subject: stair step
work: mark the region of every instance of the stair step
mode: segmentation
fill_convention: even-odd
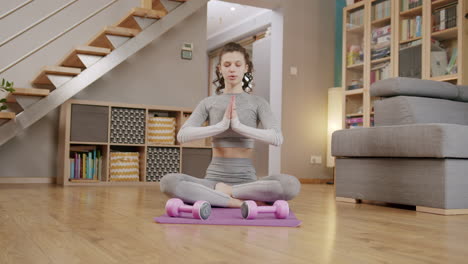
[[[9,93],[6,98],[6,102],[9,103],[13,103],[11,104],[17,103],[15,96],[13,94]]]
[[[141,30],[114,26],[106,26],[104,30],[105,34],[118,36],[129,37],[133,37],[137,35]]]
[[[131,11],[131,13],[135,16],[137,16],[147,18],[161,19],[163,17],[168,14],[167,10],[165,9],[163,5],[161,5],[156,8],[158,9],[154,9],[138,8],[140,7],[134,8]]]
[[[7,103],[10,103],[9,107],[10,109],[12,103],[13,104],[18,105],[23,109],[42,99],[42,97],[48,96],[50,92],[48,89],[26,88],[14,88],[15,90],[14,92],[10,94],[7,98]]]
[[[140,9],[162,12],[165,15],[163,16],[167,15],[168,12],[164,5],[161,2],[161,0],[143,0],[141,1],[141,5],[142,7]],[[137,7],[136,9],[138,9]]]
[[[104,56],[110,54],[111,50],[106,48],[95,47],[91,46],[79,46],[75,48],[75,52],[79,54],[95,55]]]
[[[56,80],[57,79],[59,78],[62,79],[67,79],[67,80],[81,73],[81,69],[77,68],[68,67],[56,66],[45,66],[35,79],[31,82],[35,85],[53,85],[57,87],[58,85],[51,80],[54,76]],[[62,78],[64,77],[69,77],[67,78]]]
[[[147,9],[143,8],[134,8],[122,19],[115,26],[129,28],[142,30],[151,24],[164,17],[167,13],[166,9],[163,6],[162,9],[158,10]]]
[[[14,112],[0,112],[0,119],[15,119],[16,115]]]
[[[50,91],[47,89],[29,88],[14,88],[15,90],[13,93],[13,95],[31,96],[35,96],[44,97],[48,95],[49,95]]]
[[[136,36],[141,30],[136,29],[119,27],[112,26],[108,26],[97,34],[87,45],[92,46],[106,48],[113,50],[122,44],[127,40],[132,37]]]
[[[70,67],[82,68],[83,69],[88,67],[95,63],[99,59],[109,54],[111,50],[107,48],[103,48],[90,46],[79,46],[67,54],[59,65],[61,66]],[[85,58],[96,58],[91,60],[93,62],[87,62],[90,60]]]

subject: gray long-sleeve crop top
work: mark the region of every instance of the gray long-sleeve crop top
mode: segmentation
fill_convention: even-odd
[[[232,96],[236,96],[236,110],[240,123],[250,127],[257,128],[257,125],[261,122],[264,129],[272,129],[276,135],[282,139],[281,130],[279,123],[272,113],[271,109],[268,103],[264,98],[244,92],[238,93],[215,95],[203,99],[197,106],[189,118],[184,124],[181,129],[182,130],[186,127],[199,127],[207,120],[209,120],[209,125],[215,125],[223,119],[226,109],[230,102]],[[212,145],[214,147],[254,148],[254,139],[248,138],[234,131],[230,128],[223,132],[213,136]]]

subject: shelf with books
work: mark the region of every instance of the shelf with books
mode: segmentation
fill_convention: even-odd
[[[406,44],[408,43],[417,41],[422,39],[422,37],[414,37],[414,38],[403,40],[400,41],[399,44]]]
[[[347,69],[350,70],[363,70],[364,64],[365,63],[358,63],[351,65],[347,66]]]
[[[363,115],[363,113],[349,113],[351,114],[346,114],[346,117],[350,117],[348,118],[355,117],[362,117]]]
[[[343,121],[345,129],[346,128],[350,128],[350,123],[346,122],[351,118],[362,118],[364,117],[363,110],[363,95],[362,93],[360,94],[353,94],[347,95],[344,97],[345,103],[344,111],[345,117]]]
[[[379,23],[371,23],[370,46],[371,47],[370,54],[370,66],[366,69],[369,73],[366,81],[371,85],[373,83],[378,80],[387,79],[393,75],[392,66],[393,59],[392,58],[394,46],[392,40],[394,36],[392,28],[394,26],[390,18]],[[384,1],[373,2],[372,6],[375,11],[381,9],[377,16],[384,14],[386,15],[390,15],[394,9],[394,3],[388,0]]]
[[[390,17],[386,16],[384,0],[363,0],[359,6],[362,15],[363,37],[359,34],[350,34],[345,30],[343,34],[343,58],[342,85],[345,91],[343,98],[344,104],[343,117],[356,112],[363,116],[363,127],[372,126],[373,101],[377,99],[370,96],[371,84],[376,81],[391,77],[401,77],[418,78],[449,82],[455,84],[468,85],[468,19],[464,18],[468,10],[468,0],[450,0],[390,0]],[[344,7],[343,12],[343,28],[347,28],[350,13],[359,9]],[[359,58],[356,51],[351,57],[351,45],[355,45],[354,49],[359,51]],[[382,32],[390,33],[382,39]],[[353,104],[349,108],[346,104]],[[363,89],[356,91],[352,89]]]
[[[354,1],[354,3],[350,4],[349,3],[346,7],[347,10],[352,11],[358,9],[363,8],[364,4],[365,6],[365,1]],[[371,0],[374,1],[376,0]]]
[[[363,34],[364,32],[364,26],[353,26],[349,28],[347,28],[347,32],[351,34]]]
[[[106,145],[109,143],[105,142],[92,142],[76,141],[71,141],[70,144],[74,144],[89,145]]]
[[[431,37],[437,40],[441,41],[443,40],[457,38],[458,32],[458,28],[456,27],[452,27],[452,28],[434,32],[432,32]]]
[[[363,127],[364,122],[364,118],[362,117],[347,117],[345,123],[346,121],[347,127],[348,128],[350,128]],[[374,122],[374,118],[372,115],[370,118],[371,125],[372,127]]]
[[[429,80],[440,81],[457,81],[458,77],[458,75],[456,74],[451,74],[447,75],[443,75],[429,78],[431,79]]]
[[[450,78],[446,78],[445,76],[457,75],[459,64],[458,60],[459,42],[459,35],[460,29],[457,20],[460,6],[457,1],[437,1],[432,3],[430,8],[431,16],[431,31],[430,68],[430,79],[435,78],[442,81],[457,82],[458,80],[458,75],[456,79]]]
[[[431,4],[433,8],[438,8],[444,6],[449,5],[455,2],[457,2],[457,0],[432,0]]]
[[[390,15],[389,17],[384,18],[372,21],[371,25],[375,27],[380,27],[385,25],[390,24],[391,20],[391,19]]]
[[[391,5],[392,5],[391,0],[377,0],[371,2],[371,20],[373,25],[376,21],[377,23],[382,22],[386,20],[390,21],[391,15],[391,10],[392,12]]]
[[[347,90],[345,91],[345,95],[350,96],[350,95],[354,95],[363,94],[364,90],[365,89],[361,88],[359,89]]]
[[[211,142],[210,138],[182,145],[177,142],[176,135],[193,110],[185,108],[116,103],[85,100],[69,100],[61,106],[59,132],[59,176],[56,183],[64,185],[116,185],[127,184],[134,185],[155,183],[165,174],[175,172],[182,172],[182,157],[183,149],[197,153],[197,148],[205,157],[208,150],[211,154]],[[206,168],[210,162],[203,158],[204,163],[198,160],[197,166],[188,167],[183,170],[192,174],[191,169],[195,167],[197,174],[201,168]],[[81,168],[74,164],[80,164],[82,169],[94,173],[84,175],[75,172],[75,168]],[[149,140],[151,131],[155,133],[156,141]],[[84,168],[82,163],[77,163],[78,156],[80,161],[87,161]],[[155,117],[159,118],[152,130],[153,122]],[[190,164],[191,160],[186,160],[186,164]],[[76,139],[71,141],[71,134]],[[78,147],[81,152],[77,156]],[[100,158],[100,167],[97,163]]]
[[[95,182],[106,181],[107,177],[107,171],[106,166],[108,155],[108,150],[107,145],[92,145],[74,144],[69,145],[69,165],[69,169],[68,180],[71,182]]]
[[[346,27],[345,27],[347,30],[361,28],[361,26],[364,31],[364,14],[365,10],[364,5],[358,7],[348,8],[349,12],[347,12],[346,21]]]
[[[422,15],[422,10],[423,12],[422,6],[418,6],[407,10],[401,11],[400,11],[399,15],[402,17],[411,17],[415,16]]]
[[[378,64],[383,62],[387,62],[390,61],[391,57],[390,59],[390,56],[388,56],[386,57],[372,60],[371,63],[374,64]]]

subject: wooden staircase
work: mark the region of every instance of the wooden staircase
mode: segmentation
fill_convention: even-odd
[[[76,46],[54,66],[44,66],[31,82],[32,88],[15,88],[14,92],[7,97],[7,103],[19,105],[22,111],[14,112],[0,112],[0,146],[21,131],[38,120],[52,110],[56,108],[139,50],[206,4],[209,0],[171,0],[182,4],[169,13],[159,0],[142,0],[143,6],[149,6],[153,9],[139,7],[133,8],[121,19],[115,25],[107,26],[101,30],[84,45]],[[162,25],[156,22],[162,19],[166,22]]]

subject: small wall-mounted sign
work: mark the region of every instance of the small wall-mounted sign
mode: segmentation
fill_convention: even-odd
[[[181,50],[181,57],[182,59],[191,60],[192,58],[193,44],[191,43],[184,43]]]

